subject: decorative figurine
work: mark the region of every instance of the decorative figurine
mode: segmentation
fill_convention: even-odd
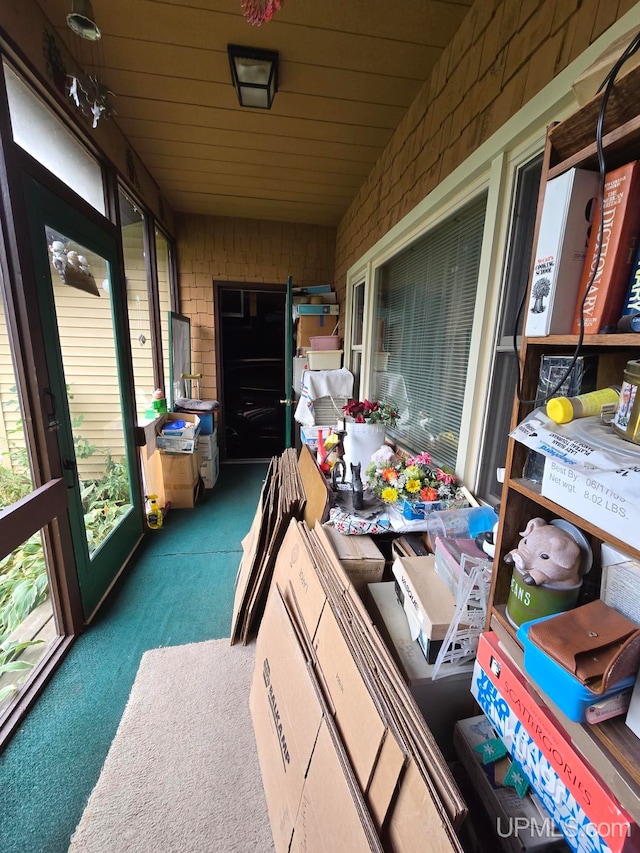
[[[350,464],[352,484],[352,501],[354,510],[362,510],[364,506],[364,493],[363,484],[361,478],[361,463],[354,464]]]
[[[523,537],[519,542],[518,546],[505,556],[505,562],[514,564],[520,573],[525,584],[533,586],[544,585],[557,589],[573,587],[580,582],[581,550],[574,538],[563,529],[546,523],[542,518],[533,518],[528,523],[524,531],[519,534]]]

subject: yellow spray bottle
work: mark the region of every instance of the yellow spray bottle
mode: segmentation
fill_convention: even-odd
[[[145,497],[148,502],[147,521],[149,528],[154,529],[159,529],[163,523],[163,516],[162,511],[158,504],[158,495],[152,494]]]

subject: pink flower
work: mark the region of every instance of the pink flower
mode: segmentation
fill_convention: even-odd
[[[425,451],[414,457],[408,458],[406,464],[409,466],[414,465],[418,465],[422,464],[427,466],[431,464],[432,458],[430,454]]]
[[[455,482],[455,476],[446,472],[441,469],[436,469],[436,477],[439,482],[442,482],[448,485]]]

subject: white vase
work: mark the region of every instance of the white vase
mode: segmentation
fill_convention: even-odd
[[[372,455],[385,444],[385,428],[383,424],[375,424],[347,422],[346,427],[346,435],[344,439],[344,444],[346,471],[346,479],[351,482],[351,464],[361,464],[361,479],[365,485],[368,481],[366,470],[370,463]]]

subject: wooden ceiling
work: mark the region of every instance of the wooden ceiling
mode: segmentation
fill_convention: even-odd
[[[72,0],[46,0],[41,6],[62,38],[83,65],[94,67],[114,94],[115,118],[176,212],[337,225],[469,8],[473,0],[287,0],[271,21],[256,28],[244,19],[240,0],[93,0],[94,16],[103,36],[95,45],[78,37],[65,24]],[[276,50],[280,56],[280,84],[271,111],[240,108],[230,76],[227,48],[229,43]]]

